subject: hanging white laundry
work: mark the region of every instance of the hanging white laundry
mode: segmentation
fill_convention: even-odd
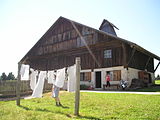
[[[36,85],[38,73],[37,69],[35,72],[33,69],[30,69],[31,73],[29,77],[30,82],[30,86],[33,91]]]
[[[20,70],[20,75],[23,76],[24,76],[25,70],[25,66],[26,65],[22,64]]]
[[[67,88],[68,92],[75,92],[76,82],[76,65],[74,65],[68,68],[68,87]]]
[[[56,77],[56,72],[54,71],[48,71],[48,83],[53,84],[55,83]]]
[[[62,88],[63,90],[67,90],[68,84],[68,80],[67,82],[65,79],[64,84]]]
[[[29,65],[26,65],[22,64],[20,70],[21,80],[28,80],[29,74]]]
[[[62,88],[64,84],[65,78],[65,68],[57,70],[57,72],[55,84],[56,86]]]
[[[45,78],[46,78],[46,71],[41,71],[38,78],[38,81],[32,94],[32,97],[37,97],[35,98],[39,97],[38,98],[42,97],[43,90]]]

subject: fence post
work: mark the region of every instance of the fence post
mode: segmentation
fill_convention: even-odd
[[[74,113],[77,117],[79,114],[79,109],[80,95],[80,57],[76,57],[76,62],[75,60],[76,64],[76,85],[75,98],[75,111]]]
[[[21,67],[21,63],[18,63],[18,74],[16,88],[16,98],[17,96],[16,101],[17,106],[20,106],[20,92],[21,78],[20,71]]]

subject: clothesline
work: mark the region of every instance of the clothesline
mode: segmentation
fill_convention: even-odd
[[[44,81],[47,80],[49,84],[53,84],[57,86],[58,87],[62,88],[65,84],[64,84],[66,80],[67,82],[67,91],[69,92],[73,92],[75,91],[76,77],[76,65],[72,65],[74,66],[71,66],[67,68],[63,68],[56,71],[55,70],[49,71],[41,71],[35,70],[31,68],[30,68],[30,72],[29,76],[30,84],[31,89],[33,90],[32,97],[42,97],[43,89],[44,85]],[[23,76],[29,69],[24,65],[22,65],[20,72],[21,76]]]

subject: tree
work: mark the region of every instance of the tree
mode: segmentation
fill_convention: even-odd
[[[7,80],[15,80],[15,77],[12,72],[10,72],[7,77]]]
[[[7,76],[4,71],[1,76],[2,81],[3,80],[7,80]]]

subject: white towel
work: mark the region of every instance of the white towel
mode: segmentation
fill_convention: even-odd
[[[56,77],[56,72],[54,71],[48,71],[48,83],[53,84],[55,83],[56,78],[55,75]]]
[[[43,90],[45,78],[46,78],[46,71],[41,71],[38,78],[38,81],[32,94],[32,97],[37,97],[35,98],[39,97],[38,98],[42,97]]]
[[[29,72],[29,65],[26,65],[22,64],[20,70],[21,80],[28,80]]]
[[[76,65],[74,65],[68,68],[68,86],[67,89],[68,87],[68,92],[75,92],[76,84]]]
[[[25,66],[26,65],[22,64],[20,70],[20,75],[23,76],[24,76],[25,70]]]
[[[57,72],[55,84],[57,87],[62,88],[64,84],[65,78],[65,68],[57,70]]]
[[[38,73],[37,69],[35,72],[33,69],[30,69],[31,73],[29,77],[30,81],[30,86],[33,91],[36,85]]]

